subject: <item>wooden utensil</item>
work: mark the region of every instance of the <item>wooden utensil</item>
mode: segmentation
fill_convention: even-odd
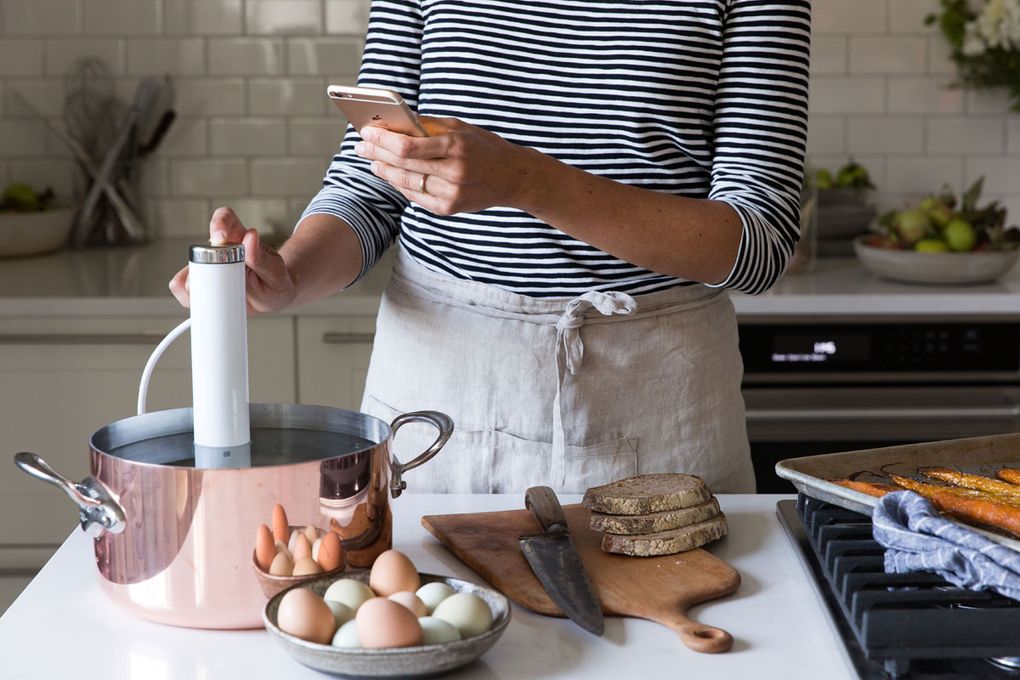
[[[578,504],[563,507],[571,534],[602,604],[604,614],[642,618],[658,622],[673,629],[690,650],[707,653],[726,652],[732,645],[732,636],[722,629],[698,623],[686,615],[687,609],[695,604],[733,593],[740,585],[740,575],[733,567],[702,549],[661,557],[639,558],[605,553],[600,549],[601,536],[588,527],[589,511]],[[563,616],[542,587],[520,550],[519,536],[540,532],[539,524],[527,509],[500,512],[423,516],[422,525],[479,575],[521,606],[544,615]]]

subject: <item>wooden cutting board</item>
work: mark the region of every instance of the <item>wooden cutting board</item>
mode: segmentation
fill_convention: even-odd
[[[563,507],[571,534],[606,614],[642,618],[658,622],[675,630],[686,646],[698,652],[715,653],[730,650],[733,638],[724,630],[695,622],[686,615],[688,608],[698,603],[733,593],[740,585],[740,575],[732,566],[701,549],[669,556],[640,558],[605,553],[600,549],[601,535],[588,528],[589,511],[579,505],[569,505]],[[520,536],[539,533],[542,528],[527,509],[497,512],[423,516],[422,525],[478,574],[519,605],[542,614],[558,616],[564,615],[547,595],[522,553],[518,540]]]

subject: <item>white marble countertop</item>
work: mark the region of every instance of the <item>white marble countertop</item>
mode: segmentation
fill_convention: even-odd
[[[730,524],[730,536],[710,546],[711,552],[738,568],[743,583],[736,594],[697,607],[690,613],[696,620],[727,629],[736,640],[732,651],[717,656],[690,652],[668,628],[638,619],[608,618],[604,638],[592,636],[566,620],[540,616],[514,605],[511,624],[498,643],[479,661],[447,677],[468,679],[603,678],[665,678],[752,677],[763,680],[797,677],[841,680],[855,677],[826,612],[775,515],[775,503],[785,496],[724,495],[719,498]],[[150,680],[317,679],[328,677],[299,665],[264,631],[203,631],[165,626],[134,619],[106,600],[95,580],[95,569],[88,538],[77,529],[0,620],[0,679],[45,679],[67,677]],[[419,517],[428,514],[522,508],[522,498],[510,495],[405,495],[395,502],[394,547],[407,553],[420,570],[481,580],[420,527]],[[563,502],[576,502],[580,497],[563,496]]]
[[[142,246],[60,252],[39,257],[0,260],[0,317],[182,316],[181,310],[166,288],[170,277],[186,262],[189,239],[167,239]],[[820,259],[812,272],[786,275],[771,291],[758,297],[734,293],[732,297],[738,315],[745,317],[845,315],[1020,315],[1020,267],[996,283],[973,286],[931,286],[909,285],[882,280],[864,270],[853,257]],[[389,276],[392,251],[366,278],[348,290],[292,311],[288,314],[374,316]]]

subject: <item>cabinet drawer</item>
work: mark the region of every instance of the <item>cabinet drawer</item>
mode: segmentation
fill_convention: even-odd
[[[375,317],[331,318],[298,318],[297,336],[298,350],[298,395],[300,403],[325,405],[359,411],[371,353],[375,324]]]

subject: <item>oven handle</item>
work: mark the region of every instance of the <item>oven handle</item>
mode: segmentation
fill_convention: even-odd
[[[1004,407],[954,408],[909,408],[887,409],[868,408],[852,409],[748,409],[746,413],[747,421],[807,421],[830,420],[843,421],[863,419],[877,420],[910,419],[941,419],[966,417],[1007,420],[1015,420],[1020,417],[1020,406],[1002,406]]]

